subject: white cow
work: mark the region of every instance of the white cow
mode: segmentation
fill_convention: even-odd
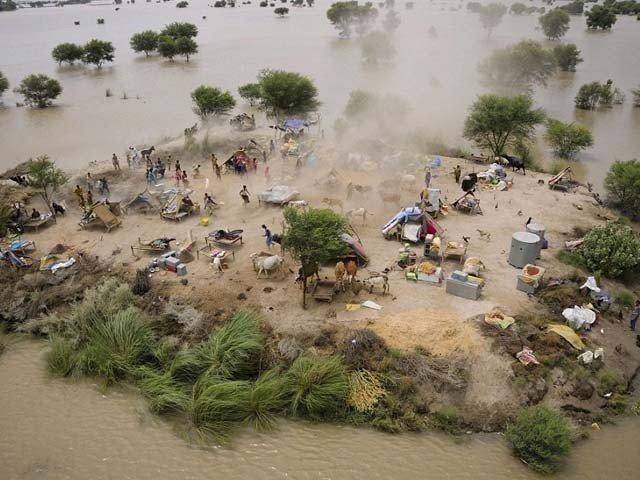
[[[276,255],[265,257],[261,257],[256,253],[251,255],[255,271],[257,269],[257,277],[258,279],[263,272],[267,277],[273,272],[278,271],[284,260],[280,256]]]

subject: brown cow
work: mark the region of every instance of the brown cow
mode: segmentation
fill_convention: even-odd
[[[346,269],[345,265],[343,261],[340,261],[336,263],[335,270],[335,276],[336,284],[340,289],[340,290],[344,291],[344,278],[346,273]]]
[[[347,282],[350,286],[351,285],[355,279],[357,274],[358,268],[356,261],[352,260],[349,260],[346,265],[346,272]]]

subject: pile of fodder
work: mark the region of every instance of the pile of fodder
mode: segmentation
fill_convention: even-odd
[[[576,305],[580,305],[585,302],[585,297],[581,294],[578,282],[568,281],[559,285],[550,286],[546,286],[540,289],[536,294],[539,301],[553,313],[557,314],[561,314],[564,309]]]
[[[35,268],[18,270],[8,269],[2,269],[2,282],[0,282],[0,321],[7,323],[10,329],[14,329],[29,333],[46,335],[48,332],[40,327],[45,327],[47,322],[42,322],[42,317],[82,299],[86,290],[90,287],[95,286],[99,279],[110,274],[105,266],[95,256],[78,253],[74,255],[76,262],[72,267],[58,271],[55,275],[49,272],[39,272]]]

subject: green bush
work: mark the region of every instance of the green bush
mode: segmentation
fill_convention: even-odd
[[[636,216],[640,215],[640,161],[636,160],[631,160],[627,161],[615,161],[610,167],[604,182],[605,187],[613,204],[624,212],[631,215]]]
[[[626,385],[622,377],[616,372],[609,369],[605,369],[598,373],[598,384],[597,391],[600,396],[612,393],[624,393],[626,390]]]
[[[287,373],[287,386],[291,396],[291,403],[290,407],[292,414],[314,418],[335,417],[344,410],[346,397],[349,388],[348,377],[340,357],[335,356],[327,357],[319,357],[307,355],[298,358],[293,364]]]
[[[574,123],[567,123],[553,119],[548,119],[546,128],[545,139],[553,148],[555,154],[560,158],[569,159],[574,157],[579,151],[587,148],[593,145],[593,137],[588,128]]]
[[[580,56],[580,51],[575,44],[560,44],[553,47],[552,52],[557,64],[562,71],[575,71],[577,64],[583,62],[583,60]]]
[[[622,307],[633,307],[635,300],[635,295],[631,292],[627,290],[620,290],[614,294],[614,302]]]
[[[640,240],[631,228],[618,222],[613,222],[604,226],[596,227],[587,234],[579,251],[587,268],[593,272],[598,273],[610,278],[618,278],[640,267]]]
[[[50,340],[50,348],[47,352],[45,358],[48,370],[51,374],[64,377],[72,374],[76,366],[76,356],[72,343],[61,337],[56,337]]]
[[[570,428],[565,418],[558,413],[542,405],[536,405],[523,410],[513,424],[508,427],[506,436],[515,452],[530,466],[534,469],[543,472],[551,472],[557,470],[561,459],[570,451],[571,439]]]

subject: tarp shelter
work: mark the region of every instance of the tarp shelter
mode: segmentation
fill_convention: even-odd
[[[382,231],[383,235],[387,235],[397,226],[410,222],[422,224],[420,235],[421,238],[428,234],[441,235],[445,231],[428,213],[423,211],[420,207],[408,207],[403,209],[399,212],[383,226]]]
[[[369,260],[364,248],[362,244],[357,240],[347,233],[343,233],[340,237],[343,242],[347,244],[360,261],[358,263],[362,264],[366,264]]]
[[[288,202],[295,200],[299,197],[300,193],[296,188],[284,185],[278,185],[269,188],[257,194],[259,202],[269,203],[281,205]]]
[[[139,194],[126,204],[126,210],[141,211],[149,212],[152,211],[157,211],[159,208],[151,195],[147,190]]]

